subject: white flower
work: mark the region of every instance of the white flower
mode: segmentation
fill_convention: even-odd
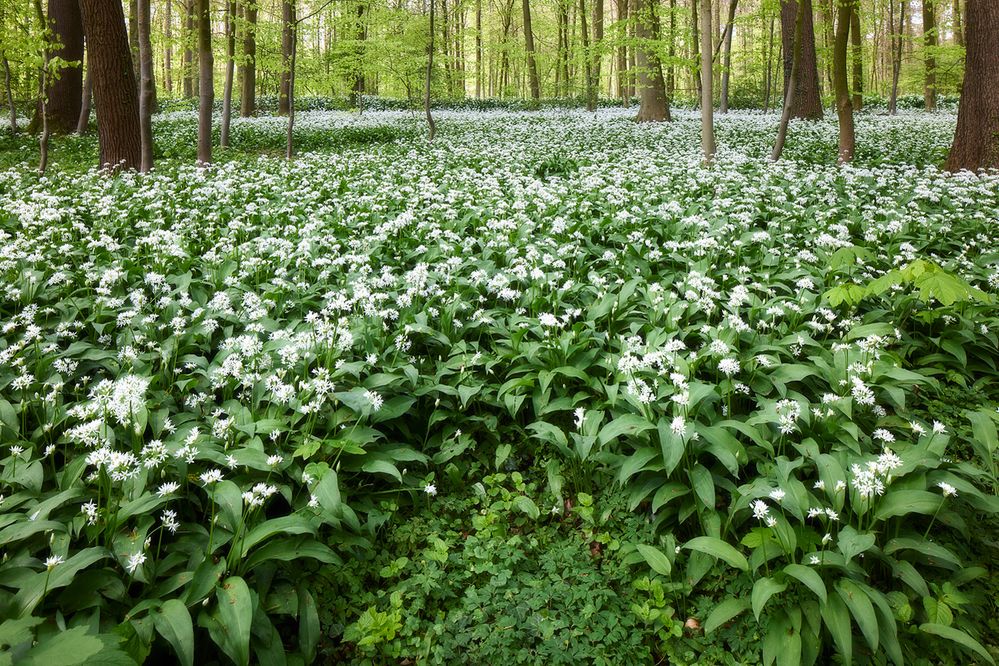
[[[782,501],[786,495],[785,490],[778,488],[773,490],[769,494],[770,498],[778,502]]]
[[[750,504],[755,518],[762,520],[769,516],[769,508],[765,502],[761,500],[756,500]]]
[[[382,406],[384,401],[382,397],[378,393],[368,390],[366,390],[364,394],[366,399],[368,400],[371,406],[373,412],[377,412]]]
[[[275,467],[283,462],[283,457],[279,455],[272,455],[267,458],[266,462],[268,466]]]
[[[50,571],[60,564],[65,561],[64,557],[60,555],[52,555],[45,560],[45,564],[46,568]]]
[[[686,433],[687,429],[685,419],[681,416],[676,416],[672,421],[670,427],[672,433],[678,437],[683,437]]]
[[[201,474],[200,479],[204,485],[209,486],[222,480],[222,471],[216,468]]]
[[[140,551],[130,556],[126,567],[129,574],[134,574],[135,570],[146,562],[146,554]]]
[[[956,496],[957,492],[955,487],[945,482],[940,481],[937,485],[942,491],[944,497]]]
[[[814,555],[810,556],[810,564],[815,565],[819,565],[820,563],[820,559],[817,555]]]
[[[719,371],[730,377],[738,373],[740,369],[739,363],[735,358],[727,357],[729,358],[724,358],[719,362],[718,367]]]
[[[429,496],[435,496],[437,493],[437,487],[433,484],[427,484],[422,490]]]
[[[934,434],[946,434],[947,431],[945,425],[938,421],[934,421],[932,428]]]
[[[584,421],[585,415],[585,411],[583,407],[579,407],[574,410],[575,426],[577,430],[581,429]]]

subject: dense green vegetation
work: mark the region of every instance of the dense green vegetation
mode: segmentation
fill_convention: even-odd
[[[35,146],[28,138],[3,137],[0,178],[0,439],[0,663],[127,663],[161,659],[183,663],[770,663],[991,663],[999,652],[996,612],[997,334],[999,175],[940,172],[956,122],[953,114],[859,115],[855,164],[836,166],[836,122],[793,123],[783,161],[769,162],[777,117],[752,111],[719,116],[717,163],[702,166],[696,112],[679,110],[673,123],[636,125],[625,110],[438,112],[439,135],[431,146],[412,111],[300,112],[297,122],[299,160],[274,159],[284,140],[284,121],[268,117],[234,120],[232,145],[208,168],[192,165],[195,114],[179,110],[155,118],[157,162],[149,174],[96,172],[94,138],[55,138],[47,175],[28,168]]]

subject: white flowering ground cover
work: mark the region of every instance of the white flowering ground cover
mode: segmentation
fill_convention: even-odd
[[[835,166],[835,123],[793,124],[785,162],[766,161],[776,117],[744,112],[719,118],[720,159],[711,169],[701,166],[695,115],[681,111],[674,123],[641,127],[624,110],[599,112],[490,113],[440,112],[441,137],[428,147],[417,117],[408,112],[302,113],[297,120],[307,153],[292,162],[240,153],[208,169],[166,158],[148,175],[53,170],[43,179],[24,166],[0,172],[0,471],[0,644],[16,663],[42,660],[46,649],[140,661],[160,647],[188,665],[213,652],[239,664],[313,661],[322,642],[338,641],[320,622],[309,571],[332,576],[377,544],[393,512],[474,483],[495,469],[518,470],[542,489],[513,503],[527,521],[572,520],[577,498],[617,486],[655,530],[647,542],[617,544],[613,556],[664,584],[676,599],[724,577],[745,594],[715,588],[713,608],[693,626],[710,635],[737,620],[759,622],[763,659],[789,663],[913,661],[927,652],[991,663],[983,624],[970,621],[970,589],[991,574],[959,549],[996,510],[997,293],[999,286],[999,175],[949,175],[936,170],[953,134],[954,115],[860,116],[857,165]],[[922,419],[914,406],[944,383],[971,387],[982,399],[953,424]],[[421,641],[380,652],[396,635],[369,624],[353,631],[351,659],[415,657]],[[183,157],[196,125],[192,113],[157,118],[158,153]],[[262,117],[234,123],[236,148],[281,144],[284,121]],[[649,631],[649,659],[682,637],[671,607]],[[427,649],[428,661],[460,659]]]

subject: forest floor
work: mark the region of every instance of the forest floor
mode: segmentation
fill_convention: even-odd
[[[598,111],[438,112],[439,138],[429,146],[420,115],[408,112],[302,112],[296,118],[297,159],[283,160],[285,118],[234,119],[232,144],[208,169],[194,166],[196,115],[179,111],[154,118],[157,164],[152,174],[98,174],[96,137],[56,137],[49,174],[36,174],[33,137],[0,136],[0,435],[0,549],[0,606],[40,618],[31,636],[56,641],[60,622],[125,637],[123,649],[140,662],[160,647],[272,663],[291,657],[333,663],[826,663],[850,655],[860,662],[958,663],[999,657],[997,409],[999,405],[999,176],[942,173],[956,118],[948,113],[859,114],[856,163],[836,166],[836,119],[792,123],[783,161],[769,162],[777,115],[743,111],[717,117],[718,162],[701,164],[698,116],[681,110],[672,123],[637,125],[631,109]],[[39,530],[3,528],[42,514]]]

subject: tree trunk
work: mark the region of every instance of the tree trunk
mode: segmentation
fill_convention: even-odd
[[[999,42],[999,5],[993,0],[966,0],[966,10],[965,33],[966,61],[955,136],[946,164],[946,169],[951,171],[999,168],[999,50],[996,46]]]
[[[4,55],[2,62],[4,70],[5,92],[9,115],[10,130],[12,134],[17,134],[18,130],[17,117],[16,109],[14,103],[11,82],[11,74],[9,62]]]
[[[353,38],[355,42],[354,53],[355,57],[354,70],[352,74],[352,103],[355,108],[360,108],[362,96],[365,92],[365,83],[363,62],[364,54],[365,26],[365,1],[361,0],[356,4],[356,17]],[[432,4],[437,0],[431,0]]]
[[[185,0],[184,9],[184,30],[182,31],[184,48],[182,60],[183,92],[184,97],[190,100],[194,95],[194,74],[193,65],[194,57],[192,47],[192,41],[195,30],[195,0]]]
[[[623,106],[628,107],[630,102],[628,91],[628,48],[627,43],[621,43],[618,48],[617,57],[617,65],[618,91],[622,101]],[[617,0],[617,10],[619,26],[622,33],[626,33],[628,22],[629,24],[629,0]]]
[[[42,7],[41,0],[34,0],[34,7],[38,28],[42,35],[42,66],[40,70],[38,106],[40,110],[39,114],[41,129],[39,140],[39,173],[45,173],[47,166],[49,138],[47,91],[47,81],[49,77],[50,46],[52,38],[51,34],[47,32],[47,21]]]
[[[226,52],[225,73],[223,95],[223,103],[220,133],[220,148],[228,148],[230,144],[230,136],[235,49],[235,34],[236,30],[235,21],[237,8],[236,0],[227,0],[225,18]]]
[[[800,66],[802,47],[803,26],[805,11],[797,11],[796,16],[791,51],[792,56],[791,69],[785,89],[785,96],[778,134],[771,156],[772,161],[780,160],[786,139],[787,131],[793,105],[793,99],[798,88],[797,84]]]
[[[480,100],[483,96],[483,61],[482,30],[482,0],[476,0],[475,23],[475,38],[476,60],[476,98]]]
[[[134,75],[138,84],[140,76],[140,60],[139,49],[138,26],[138,4],[137,0],[129,0],[128,5],[128,35]]]
[[[167,0],[164,4],[164,47],[164,70],[165,88],[169,96],[173,94],[173,80],[172,63],[173,53],[172,30],[172,10],[173,0]]]
[[[240,115],[244,117],[251,117],[256,110],[255,90],[256,86],[256,34],[258,9],[256,0],[247,0],[244,9],[245,22],[243,32],[243,55],[244,59],[241,65],[241,92]]]
[[[429,39],[427,49],[427,60],[425,80],[424,99],[424,109],[429,131],[428,141],[432,143],[436,133],[436,125],[431,112],[431,88],[433,64],[435,22],[435,0],[430,0],[429,7]]]
[[[802,13],[801,38],[801,49],[796,90],[792,98],[791,118],[818,120],[823,117],[815,44],[812,4],[811,0],[800,0]],[[784,76],[784,98],[786,101],[792,61],[794,35],[797,29],[798,4],[793,0],[788,0],[781,3],[781,29]]]
[[[198,0],[198,42],[200,75],[199,80],[198,163],[207,164],[212,161],[212,117],[214,97],[214,67],[211,36],[211,25],[210,0]]]
[[[692,58],[697,65],[692,71],[693,75],[693,83],[697,91],[698,104],[701,97],[701,78],[699,74],[699,69],[701,61],[700,52],[700,46],[701,42],[699,34],[698,0],[690,0],[691,6],[691,14],[692,18],[691,22],[692,36],[691,46],[693,51]]]
[[[153,165],[153,141],[151,119],[155,102],[154,97],[155,84],[153,74],[152,50],[150,36],[150,23],[151,17],[150,0],[138,0],[137,13],[137,28],[139,47],[140,70],[139,105],[141,150],[140,161],[140,171],[149,171]]]
[[[604,37],[604,0],[593,0],[592,31],[592,74],[593,78],[592,85],[594,90],[593,95],[597,97],[600,89],[602,56],[601,55],[602,41]]]
[[[291,46],[288,89],[288,120],[286,138],[286,159],[291,160],[294,154],[294,148],[293,137],[295,118],[295,91],[297,56],[297,32],[298,20],[293,20],[291,24]]]
[[[700,0],[700,71],[701,93],[701,138],[703,157],[706,164],[713,162],[716,149],[713,122],[713,83],[712,60],[712,5],[711,0]]]
[[[88,64],[92,73],[94,102],[96,107],[101,165],[116,168],[136,169],[140,163],[141,144],[136,83],[133,71],[123,9],[120,3],[103,0],[80,0],[84,30],[87,36]]]
[[[588,111],[596,111],[596,101],[594,97],[592,70],[592,59],[587,28],[587,23],[586,0],[579,0],[578,7],[578,13],[580,18],[581,38],[581,43],[584,62],[584,86],[586,107]]]
[[[59,47],[48,52],[48,59],[58,58],[68,62],[80,62],[78,66],[59,67],[56,78],[47,76],[47,119],[50,132],[56,134],[72,133],[76,129],[81,109],[83,81],[82,61],[84,57],[84,41],[82,19],[78,3],[74,1],[58,0],[48,0],[47,9],[49,27],[51,31],[50,43],[60,43]]]
[[[77,135],[84,135],[88,130],[91,111],[91,104],[93,85],[92,69],[91,69],[89,49],[87,47],[87,61],[82,93],[81,100],[81,109],[77,124],[76,131]]]
[[[859,7],[855,7],[851,19],[851,29],[850,33],[852,48],[851,47],[852,65],[852,87],[853,91],[852,102],[855,111],[861,110],[863,105],[863,64]]]
[[[953,18],[953,33],[955,46],[964,46],[965,44],[961,0],[953,0],[952,6]]]
[[[903,41],[906,19],[906,8],[909,0],[899,0],[899,9],[898,28],[897,32],[893,32],[892,39],[892,78],[889,102],[889,113],[894,116],[897,112],[897,102],[903,45]],[[894,0],[890,0],[889,4],[890,8],[894,7]],[[888,29],[892,29],[891,25]]]
[[[924,103],[926,111],[934,111],[936,107],[936,65],[935,50],[938,42],[935,15],[934,0],[922,0],[923,33],[925,54],[924,56],[925,68],[924,91]]]
[[[632,14],[635,20],[636,38],[637,90],[640,100],[640,105],[636,119],[637,122],[653,122],[670,120],[670,112],[660,60],[654,50],[654,44],[659,38],[659,29],[658,18],[655,10],[656,0],[637,0]]]
[[[292,44],[292,34],[296,11],[295,0],[282,0],[282,69],[280,75],[278,110],[278,115],[288,115],[289,109],[290,67]]]
[[[738,0],[729,0],[729,12],[726,26],[723,37],[723,62],[721,78],[720,105],[720,113],[727,113],[729,101],[729,84],[731,65],[731,48],[734,29],[734,23]]]
[[[847,163],[852,160],[855,149],[855,136],[853,112],[849,88],[847,65],[847,55],[852,14],[854,10],[854,0],[840,0],[837,16],[833,58],[834,73],[833,73],[839,131],[838,163]]]
[[[529,82],[531,97],[534,102],[540,102],[540,82],[536,62],[534,38],[531,19],[530,0],[523,0],[522,4],[523,10],[523,21]]]

